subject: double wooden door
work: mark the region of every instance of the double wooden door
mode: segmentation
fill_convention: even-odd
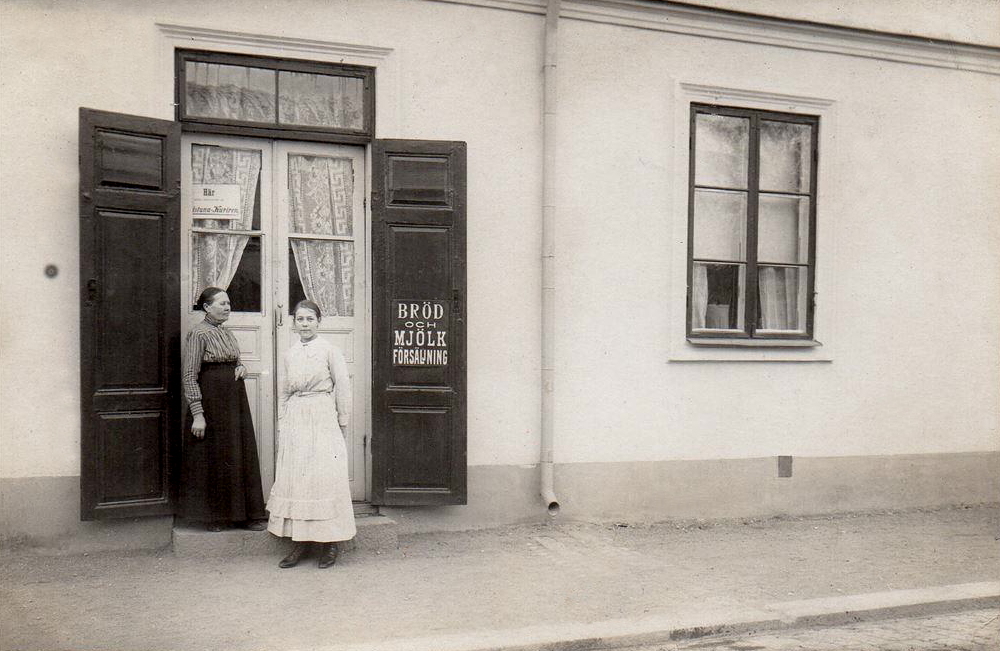
[[[352,379],[354,402],[348,437],[353,498],[386,505],[441,505],[466,503],[466,339],[465,290],[466,143],[450,141],[376,140],[366,147],[233,136],[182,134],[181,123],[82,108],[80,112],[80,272],[81,518],[85,520],[171,514],[176,507],[182,435],[180,363],[183,335],[203,314],[193,309],[195,298],[207,284],[226,287],[235,308],[228,324],[240,342],[267,492],[274,476],[276,394],[285,350],[296,340],[289,312],[297,301],[308,296],[324,309],[321,334],[343,349]],[[367,171],[371,170],[370,206],[365,206]]]
[[[242,361],[247,368],[246,386],[255,425],[265,496],[274,480],[277,441],[276,406],[286,350],[299,338],[293,327],[292,311],[297,301],[308,298],[318,304],[323,314],[319,336],[331,341],[344,352],[352,382],[353,409],[347,436],[352,497],[360,502],[367,498],[365,451],[369,428],[370,341],[366,275],[369,256],[365,224],[365,153],[362,147],[218,136],[184,135],[181,146],[181,253],[182,331],[203,319],[203,313],[192,308],[198,295],[207,285],[227,288],[233,311],[226,325],[239,341]]]

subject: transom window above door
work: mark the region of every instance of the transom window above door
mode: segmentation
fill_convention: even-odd
[[[749,345],[757,342],[763,345],[812,339],[816,239],[815,234],[818,117],[812,116],[697,104],[691,105],[688,242],[688,289],[687,334],[691,343]]]
[[[175,56],[177,117],[187,131],[228,132],[244,135],[325,141],[361,143],[371,140],[374,133],[374,68],[361,66],[178,49]]]

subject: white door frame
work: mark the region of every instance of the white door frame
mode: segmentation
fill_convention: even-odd
[[[280,308],[283,314],[276,329],[275,353],[277,373],[282,373],[281,360],[289,345],[296,341],[289,312],[292,307],[288,293],[289,267],[287,245],[290,235],[290,205],[288,175],[288,156],[296,154],[326,157],[351,158],[353,171],[353,213],[352,238],[355,254],[355,280],[354,285],[355,309],[353,317],[323,316],[318,336],[326,338],[344,353],[352,380],[353,401],[351,422],[345,434],[349,450],[352,497],[355,501],[366,501],[370,493],[370,474],[367,470],[367,444],[371,420],[370,396],[371,378],[370,295],[368,278],[370,253],[365,209],[367,204],[366,153],[364,147],[301,141],[275,140],[273,149],[274,207],[273,295],[276,309]],[[353,480],[359,476],[363,479],[359,482]]]
[[[272,185],[264,180],[272,176],[271,146],[266,140],[228,136],[201,134],[183,134],[181,145],[181,195],[182,199],[181,284],[182,297],[181,320],[184,334],[204,318],[204,313],[193,309],[196,288],[192,287],[191,260],[194,229],[191,213],[192,181],[191,160],[191,146],[195,144],[261,151],[260,189],[260,228],[254,235],[260,237],[261,251],[261,311],[257,313],[233,311],[226,326],[235,336],[240,346],[241,360],[248,371],[245,383],[256,432],[265,434],[256,436],[263,486],[268,490],[274,479],[274,446],[268,444],[274,436],[267,436],[275,417],[275,406],[272,314],[268,297],[271,284],[271,226],[273,201],[270,193]]]
[[[265,497],[273,481],[276,452],[276,403],[280,342],[275,338],[290,333],[287,300],[287,241],[281,234],[287,234],[281,215],[287,216],[287,167],[283,160],[278,166],[279,153],[291,150],[326,155],[338,150],[351,156],[355,167],[355,238],[355,295],[364,306],[354,314],[354,360],[352,364],[354,403],[351,428],[357,436],[351,450],[353,475],[363,473],[363,481],[351,490],[354,501],[366,501],[370,498],[371,458],[369,441],[371,430],[371,335],[372,331],[371,286],[372,265],[370,207],[367,200],[371,179],[371,147],[184,132],[181,147],[182,240],[181,245],[181,315],[184,334],[205,315],[193,309],[191,263],[193,228],[189,205],[192,190],[191,145],[195,143],[261,151],[260,197],[261,279],[261,313],[232,313],[227,326],[238,338],[244,363],[248,366],[248,396],[254,416]],[[285,313],[279,317],[276,305],[282,302]],[[284,189],[274,190],[280,183]]]

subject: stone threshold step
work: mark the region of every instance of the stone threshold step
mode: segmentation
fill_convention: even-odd
[[[174,555],[180,557],[221,557],[235,555],[280,555],[290,550],[291,542],[288,538],[279,538],[265,531],[250,531],[242,529],[229,529],[219,532],[207,532],[204,528],[182,524],[175,524],[172,534],[172,547]],[[398,527],[395,521],[388,517],[377,515],[356,515],[357,534],[354,539],[342,544],[345,551],[357,550],[379,552],[398,549]]]

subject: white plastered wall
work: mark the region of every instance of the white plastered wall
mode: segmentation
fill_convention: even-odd
[[[560,137],[557,463],[766,457],[777,455],[836,456],[935,453],[998,449],[1000,258],[1000,174],[1000,77],[911,64],[572,21],[561,25]],[[693,348],[684,339],[687,217],[686,194],[688,132],[686,103],[693,100],[821,115],[818,218],[817,338],[826,346],[809,350],[759,352]],[[716,98],[686,92],[694,84],[749,91]],[[807,103],[759,99],[776,93],[806,98]]]
[[[811,0],[807,2],[791,0],[694,0],[693,4],[785,18],[940,39],[1000,46],[1000,7],[992,0],[877,0]]]
[[[0,427],[0,478],[78,476],[80,459],[77,107],[173,119],[172,50],[173,45],[331,61],[331,44],[362,46],[344,60],[378,66],[377,137],[463,140],[468,142],[468,208],[469,464],[532,464],[537,456],[540,265],[539,261],[541,21],[532,15],[409,0],[307,1],[293,3],[202,2],[136,3],[110,0],[84,3],[20,2],[0,5],[3,38],[0,47],[0,132],[3,237],[0,338],[3,360]],[[170,36],[179,27],[209,29],[216,41]],[[43,275],[48,263],[60,268],[55,279]]]
[[[842,455],[973,451],[997,448],[998,345],[1000,190],[986,180],[1000,175],[1000,95],[996,76],[564,19],[560,27],[560,163],[558,243],[557,462]],[[469,144],[469,462],[473,465],[531,464],[538,460],[541,21],[540,15],[414,0],[302,1],[293,6],[238,2],[135,3],[104,0],[85,3],[0,3],[0,175],[2,224],[0,477],[76,476],[79,472],[77,108],[82,106],[169,119],[173,117],[170,42],[158,23],[299,41],[285,52],[245,39],[229,51],[320,59],[308,41],[387,49],[380,63],[378,136],[466,140]],[[685,219],[676,195],[686,139],[676,115],[684,83],[831,100],[822,129],[835,122],[837,138],[820,154],[820,327],[831,334],[814,362],[681,362],[677,295],[683,291]],[[51,280],[42,271],[48,263],[61,271]]]

